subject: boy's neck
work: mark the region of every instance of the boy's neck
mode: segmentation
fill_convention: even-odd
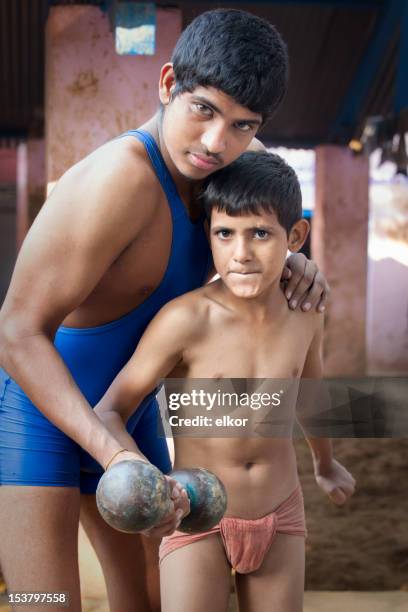
[[[252,298],[248,298],[236,296],[225,284],[220,278],[219,281],[219,297],[222,305],[232,310],[241,317],[255,322],[262,323],[269,320],[280,312],[283,306],[287,310],[287,302],[281,289],[280,284],[280,278],[278,278],[259,296]]]
[[[203,181],[190,180],[180,173],[173,162],[165,144],[162,134],[161,125],[161,113],[160,109],[151,119],[141,127],[151,133],[155,140],[158,146],[164,161],[175,183],[179,195],[192,219],[197,216],[196,213],[201,213],[201,207],[198,211],[197,200],[197,196],[200,190]]]

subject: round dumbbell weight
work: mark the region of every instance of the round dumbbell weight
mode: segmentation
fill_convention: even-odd
[[[96,493],[97,507],[104,520],[112,527],[120,531],[135,533],[148,529],[160,522],[170,511],[172,507],[170,486],[162,473],[152,465],[138,460],[129,460],[116,463],[100,478]],[[173,471],[170,475],[184,487],[190,500],[190,513],[182,521],[178,529],[190,533],[196,533],[210,529],[220,521],[226,510],[227,498],[224,484],[212,473],[202,468]]]
[[[190,512],[181,522],[178,530],[188,533],[197,533],[209,530],[217,524],[222,518],[226,510],[227,504],[227,496],[225,488],[220,479],[214,473],[202,468],[196,468],[192,469],[175,470],[169,476],[179,482],[185,489],[189,498],[190,504]]]
[[[126,460],[117,463],[104,473],[99,482],[96,493],[96,501],[99,512],[107,523],[112,527],[120,531],[131,533],[136,533],[148,529],[161,521],[172,508],[169,485],[161,471],[151,464],[136,460]]]

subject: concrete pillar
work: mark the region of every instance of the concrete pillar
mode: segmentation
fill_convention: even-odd
[[[324,347],[325,376],[363,376],[366,372],[366,295],[367,271],[368,203],[369,167],[367,158],[363,156],[355,156],[345,147],[324,145],[316,148],[316,204],[313,222],[312,255],[329,282],[332,290],[330,304],[327,310]]]
[[[154,56],[120,56],[116,54],[114,40],[107,15],[97,6],[69,5],[51,7],[46,30],[46,150],[47,182],[54,182],[72,165],[103,143],[128,129],[137,127],[154,114],[158,107],[158,80],[161,66],[168,61],[182,26],[180,9],[157,9],[156,52]]]
[[[45,173],[45,143],[44,139],[39,139],[29,138],[28,141],[19,145],[17,151],[17,220],[16,235],[17,249],[19,249],[29,228],[40,209],[45,199],[46,192],[45,185],[46,180]]]

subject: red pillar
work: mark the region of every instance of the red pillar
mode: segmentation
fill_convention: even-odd
[[[316,207],[313,221],[312,252],[314,258],[330,283],[332,291],[326,318],[324,350],[325,376],[363,376],[366,372],[366,295],[367,273],[368,205],[369,167],[367,157],[355,156],[345,147],[324,145],[316,148]]]

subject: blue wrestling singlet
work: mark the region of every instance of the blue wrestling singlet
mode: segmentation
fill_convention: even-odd
[[[160,285],[145,301],[120,319],[93,328],[58,328],[54,343],[79,387],[91,406],[96,405],[118,373],[132,355],[147,325],[165,303],[204,284],[211,266],[211,255],[202,219],[194,224],[190,219],[156,143],[150,134],[139,129],[125,133],[139,139],[144,145],[166,196],[171,211],[173,231],[171,251],[166,271]],[[102,467],[71,439],[53,425],[31,402],[22,390],[4,371],[0,369],[0,485],[80,486],[82,493],[94,493],[103,471]],[[158,433],[159,411],[155,393],[146,398],[128,421],[127,428],[146,457],[166,474],[171,467],[165,438]]]

